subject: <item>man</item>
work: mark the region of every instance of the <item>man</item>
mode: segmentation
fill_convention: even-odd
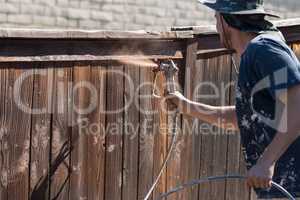
[[[277,17],[264,10],[262,0],[199,0],[199,2],[215,10],[215,15],[217,22],[216,28],[220,36],[221,43],[227,48],[234,49],[241,60],[236,91],[236,106],[227,106],[217,107],[191,101],[178,92],[169,95],[170,100],[179,107],[181,113],[199,118],[204,121],[215,124],[222,121],[221,127],[232,124],[240,131],[245,159],[248,171],[246,184],[250,187],[254,187],[259,198],[282,198],[282,194],[274,188],[270,188],[272,180],[280,184],[296,197],[300,197],[300,156],[296,154],[300,152],[300,121],[299,117],[300,109],[300,64],[293,52],[285,43],[283,36],[273,24],[267,20],[266,16]]]

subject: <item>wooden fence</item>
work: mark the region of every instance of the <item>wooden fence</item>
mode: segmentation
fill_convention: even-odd
[[[163,110],[159,100],[151,97],[152,91],[154,76],[151,68],[117,62],[127,56],[145,59],[160,59],[173,58],[180,68],[178,80],[185,95],[191,99],[215,105],[228,105],[234,103],[234,83],[236,77],[230,56],[234,52],[220,48],[218,36],[213,29],[206,27],[187,27],[161,33],[140,32],[76,31],[57,31],[4,29],[0,29],[0,166],[0,200],[46,199],[75,200],[125,200],[142,199],[150,187],[159,170],[166,155],[171,137],[168,127],[172,119]],[[180,135],[171,159],[153,195],[154,200],[162,193],[189,180],[212,175],[237,174],[246,174],[240,144],[239,134],[218,129],[212,125],[208,126],[196,119],[182,117],[178,123]],[[209,199],[255,199],[254,193],[248,190],[241,180],[213,182],[188,189],[167,198],[180,200]],[[296,43],[300,41],[300,20],[288,20],[279,23],[280,28],[295,51],[300,55],[300,50]],[[224,93],[225,98],[208,98],[198,94],[215,95],[215,89],[204,84],[199,88],[199,83],[213,82],[219,91]],[[157,80],[158,88],[163,89],[164,80],[161,74]]]

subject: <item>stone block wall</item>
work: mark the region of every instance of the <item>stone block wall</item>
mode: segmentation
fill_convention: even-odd
[[[215,24],[213,14],[208,8],[198,4],[196,0],[0,0],[0,23],[1,27],[27,27],[50,28],[70,28],[123,30],[136,30],[140,29],[151,30],[165,30],[172,26],[185,26]],[[300,13],[296,11],[300,6],[300,0],[285,0],[284,5],[280,5],[284,1],[280,0],[266,0],[266,7],[279,12],[284,18],[291,17],[300,17]]]

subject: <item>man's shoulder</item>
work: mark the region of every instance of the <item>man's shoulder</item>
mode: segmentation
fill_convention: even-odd
[[[280,54],[283,52],[289,52],[289,48],[285,42],[283,37],[281,37],[281,33],[276,34],[271,34],[269,33],[261,34],[256,37],[250,41],[246,49],[244,54],[247,54],[251,56],[251,57],[256,56],[263,56],[273,54]]]

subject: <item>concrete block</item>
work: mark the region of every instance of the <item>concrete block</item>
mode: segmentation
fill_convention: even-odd
[[[34,5],[30,4],[21,4],[20,11],[21,14],[25,14],[40,15],[44,15],[45,13],[45,6],[33,4]]]
[[[67,9],[67,17],[71,19],[89,19],[90,17],[90,11],[88,10],[84,10],[78,9],[71,8]]]
[[[91,11],[91,19],[95,20],[108,21],[112,21],[113,19],[113,13],[111,12],[95,11]]]
[[[45,26],[45,27],[50,26],[55,26],[56,22],[56,19],[53,17],[43,16],[39,16],[35,15],[34,17],[33,15],[33,23],[34,25]]]
[[[0,3],[0,13],[19,13],[20,8],[19,4],[7,3]]]
[[[9,23],[20,24],[31,24],[32,22],[32,17],[31,15],[15,14],[8,14],[8,16],[7,20]]]

